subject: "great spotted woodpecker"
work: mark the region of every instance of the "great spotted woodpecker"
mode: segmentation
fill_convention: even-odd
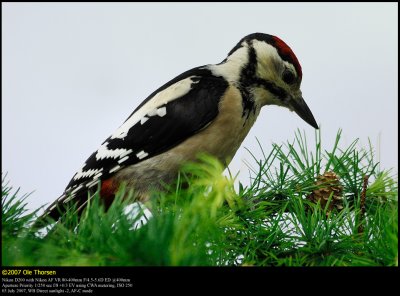
[[[173,181],[177,176],[182,164],[188,161],[195,161],[198,154],[202,152],[213,155],[226,165],[230,162],[258,116],[262,107],[266,105],[276,105],[285,107],[295,112],[314,128],[318,128],[312,113],[303,99],[300,87],[302,76],[302,70],[298,60],[288,45],[276,36],[260,33],[254,33],[242,38],[222,62],[194,68],[185,72],[163,85],[144,100],[118,129],[102,143],[99,149],[92,154],[75,174],[62,195],[46,209],[44,215],[58,219],[68,204],[75,203],[79,211],[87,205],[90,195],[100,187],[100,195],[106,206],[110,205],[118,188],[123,184],[132,189],[137,200],[143,202],[149,200],[149,192]]]

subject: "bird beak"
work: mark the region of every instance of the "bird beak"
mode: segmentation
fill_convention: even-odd
[[[294,111],[305,121],[309,124],[316,129],[318,129],[318,126],[316,121],[311,111],[302,97],[297,97],[299,98],[293,99],[290,101],[291,105]]]

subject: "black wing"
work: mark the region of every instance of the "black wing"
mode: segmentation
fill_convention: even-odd
[[[113,174],[125,167],[139,162],[164,152],[172,148],[199,131],[211,122],[218,115],[218,106],[221,98],[229,85],[223,78],[214,76],[206,67],[199,67],[188,71],[175,78],[154,92],[135,109],[121,127],[127,125],[130,129],[125,129],[122,137],[115,133],[104,141],[101,147],[88,158],[81,170],[77,172],[66,188],[65,193],[48,208],[50,216],[54,216],[57,209],[57,204],[69,202],[76,196],[84,193],[87,199],[87,189],[93,187],[100,181],[106,180]],[[172,86],[181,81],[191,83],[181,87],[190,87],[186,90],[178,89],[170,92],[171,99],[165,104],[157,102],[156,95],[163,91],[167,91]],[[142,119],[129,127],[129,121],[143,111],[144,105],[152,103],[156,108],[141,118]],[[184,94],[175,98],[171,97],[180,92]],[[169,99],[164,96],[164,100]]]

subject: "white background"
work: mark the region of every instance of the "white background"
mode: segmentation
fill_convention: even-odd
[[[302,64],[303,74],[302,90],[305,99],[322,129],[323,148],[331,150],[338,128],[343,128],[343,147],[360,137],[360,147],[368,148],[368,137],[376,149],[383,169],[394,168],[394,173],[398,171],[397,99],[398,93],[398,3],[63,3],[2,3],[2,172],[15,188],[20,187],[22,192],[35,191],[28,199],[30,210],[57,199],[75,172],[89,156],[130,114],[137,105],[158,87],[183,72],[194,67],[222,61],[233,46],[245,35],[255,32],[262,32],[278,36],[289,44]],[[262,155],[256,140],[257,136],[266,152],[270,151],[272,142],[281,143],[293,139],[296,128],[304,130],[310,142],[310,150],[315,131],[296,115],[283,108],[268,106],[262,110],[258,120],[230,165],[232,173],[240,172],[239,180],[248,185],[249,175],[244,159],[254,164],[250,155],[243,147],[248,147],[259,159]]]

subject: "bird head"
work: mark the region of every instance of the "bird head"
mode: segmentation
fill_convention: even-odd
[[[261,106],[268,105],[276,105],[288,108],[289,110],[297,113],[302,119],[315,128],[318,129],[317,123],[311,111],[304,100],[300,88],[302,77],[302,71],[301,66],[297,58],[289,46],[283,41],[276,36],[260,33],[254,33],[245,37],[229,52],[228,56],[219,66],[226,65],[224,70],[231,70],[228,79],[240,88],[245,89],[255,103]]]

